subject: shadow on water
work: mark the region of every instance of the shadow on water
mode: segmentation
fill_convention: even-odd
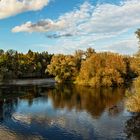
[[[73,139],[80,140],[88,139],[93,140],[99,139],[103,140],[110,139],[126,139],[132,137],[132,134],[135,138],[139,137],[139,133],[136,133],[140,130],[136,126],[139,121],[139,117],[134,116],[130,117],[126,117],[124,114],[125,111],[123,99],[124,100],[125,88],[118,88],[114,89],[110,88],[107,89],[103,88],[96,89],[87,87],[70,85],[57,85],[52,88],[48,88],[48,86],[42,85],[33,85],[27,86],[15,85],[17,86],[12,85],[10,86],[1,86],[0,89],[0,136],[6,136],[5,139],[47,139],[60,140],[65,139],[69,140]]]

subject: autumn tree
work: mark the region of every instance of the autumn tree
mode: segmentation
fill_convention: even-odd
[[[58,55],[54,55],[52,58],[50,65],[49,64],[46,71],[50,73],[50,74],[55,76],[55,80],[60,83],[64,82],[65,81],[71,81],[75,80],[75,78],[77,74],[78,70],[77,69],[77,62],[74,56],[70,55],[64,55],[60,54]]]
[[[90,86],[118,86],[124,84],[126,75],[127,75],[127,69],[126,64],[124,60],[124,57],[120,55],[111,53],[97,53],[92,55],[84,61],[82,63],[79,75],[77,78],[76,83],[79,84]]]

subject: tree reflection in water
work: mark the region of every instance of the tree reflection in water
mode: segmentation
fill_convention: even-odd
[[[6,126],[11,132],[11,130],[18,135],[18,133],[21,134],[28,136],[26,137],[31,136],[31,132],[37,134],[38,134],[44,138],[48,137],[52,138],[53,137],[52,133],[57,130],[59,134],[55,134],[56,136],[62,133],[61,127],[64,125],[64,134],[67,132],[69,138],[71,136],[70,129],[72,133],[74,130],[78,134],[77,137],[79,137],[81,133],[89,134],[84,131],[87,129],[87,125],[91,130],[91,132],[94,132],[95,138],[99,138],[98,132],[107,134],[106,137],[111,136],[117,138],[119,133],[125,129],[124,134],[128,135],[128,139],[136,139],[136,140],[140,139],[140,115],[136,115],[131,117],[131,119],[127,120],[123,114],[124,109],[123,99],[124,101],[125,88],[115,88],[117,89],[110,88],[106,88],[108,89],[102,88],[96,89],[87,87],[71,85],[57,85],[52,89],[48,89],[48,87],[42,86],[20,86],[4,87],[0,88],[0,126]],[[72,111],[73,109],[77,112],[75,118],[72,119],[67,116],[67,114],[57,114],[59,110],[63,111],[67,109],[69,113],[73,117]],[[86,112],[87,117],[83,118],[83,123],[77,123],[77,121],[81,112]],[[31,126],[27,127],[21,123],[26,123],[26,121],[22,119],[28,119],[30,123],[26,124]],[[20,106],[25,108],[21,108],[26,112],[17,112],[17,108],[21,109]],[[53,127],[53,123],[61,126],[60,129]],[[106,131],[111,128],[112,135]],[[126,126],[120,122],[123,118]],[[12,117],[17,117],[18,120],[14,121]],[[73,130],[74,123],[77,128]],[[40,109],[38,106],[39,104],[42,105]],[[47,102],[51,100],[51,105]],[[51,106],[50,108],[46,106],[48,105]],[[89,116],[91,119],[87,120]],[[52,114],[50,115],[49,109]],[[41,114],[36,114],[36,112],[39,113]],[[82,127],[85,128],[85,129],[80,128]],[[72,124],[72,127],[69,125]],[[64,123],[62,126],[62,122]],[[116,133],[113,131],[117,131]],[[58,119],[61,118],[61,120]]]
[[[108,89],[102,88],[96,89],[87,87],[70,85],[58,85],[53,89],[41,88],[36,86],[28,87],[10,87],[10,89],[4,89],[0,91],[2,93],[1,95],[0,108],[2,111],[3,105],[3,104],[7,104],[12,107],[11,108],[17,104],[17,97],[20,99],[28,101],[29,106],[31,106],[34,98],[38,98],[40,96],[44,96],[52,100],[53,105],[56,109],[59,108],[66,108],[70,110],[74,108],[78,111],[84,110],[91,114],[94,118],[100,117],[102,113],[106,110],[110,116],[114,116],[118,115],[122,110],[123,112],[123,107],[119,104],[122,100],[124,96],[125,90],[124,88],[120,88],[112,89],[113,88]],[[7,107],[5,108],[9,108],[11,107]],[[3,101],[5,100],[6,102]]]
[[[70,110],[74,108],[76,108],[76,110],[85,110],[89,113],[94,117],[100,117],[103,112],[107,109],[110,116],[115,116],[120,113],[123,109],[123,107],[118,104],[123,99],[124,95],[125,89],[121,88],[114,89],[112,88],[108,89],[102,88],[96,89],[87,87],[70,85],[59,85],[53,90],[49,90],[47,96],[52,99],[53,103],[53,106],[56,108],[66,108]]]
[[[33,101],[33,99],[39,97],[39,93],[38,90],[39,90],[36,86],[30,87],[26,88],[28,87],[16,86],[3,86],[1,87],[0,88],[0,120],[1,122],[5,120],[7,120],[11,118],[13,113],[14,113],[18,105],[18,99],[22,99],[23,101],[23,99],[28,100],[28,104],[31,105],[32,105]]]

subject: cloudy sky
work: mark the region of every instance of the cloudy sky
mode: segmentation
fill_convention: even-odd
[[[140,26],[140,0],[0,0],[0,48],[5,50],[9,49],[13,49],[22,52],[27,52],[30,48],[34,51],[47,51],[50,53],[65,53],[67,54],[72,53],[76,50],[80,49],[85,50],[90,47],[94,48],[97,51],[111,51],[120,53],[125,54],[132,54],[136,52],[138,48],[138,41],[136,37],[135,32]]]

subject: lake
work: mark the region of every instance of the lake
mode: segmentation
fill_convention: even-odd
[[[49,87],[46,80],[19,80],[21,81],[8,82],[0,85],[0,139],[5,140],[71,140],[124,140],[128,139],[139,140],[140,138],[140,130],[139,125],[140,119],[140,115],[128,112],[125,107],[125,88],[101,88],[97,89],[86,87],[70,85],[55,85],[52,80]]]

